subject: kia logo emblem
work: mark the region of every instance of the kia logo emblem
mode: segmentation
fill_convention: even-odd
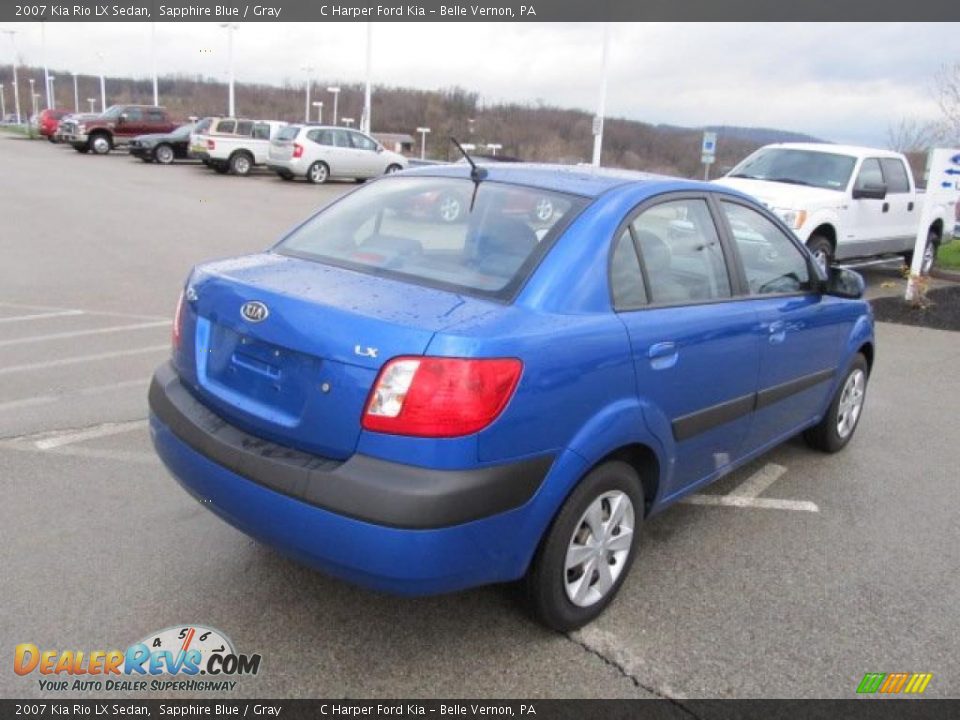
[[[256,323],[263,321],[268,317],[269,311],[266,305],[258,301],[251,301],[244,304],[241,308],[241,314],[243,318],[249,322]]]

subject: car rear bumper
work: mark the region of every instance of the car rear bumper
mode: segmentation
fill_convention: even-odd
[[[357,584],[400,594],[432,594],[517,578],[524,570],[540,534],[527,523],[530,503],[551,467],[552,457],[545,456],[509,464],[455,471],[442,471],[403,465],[354,454],[345,463],[313,456],[248,435],[215,415],[188,392],[169,364],[159,368],[150,387],[151,433],[157,453],[181,485],[209,509],[240,530],[308,564]]]
[[[308,167],[299,159],[284,160],[268,159],[266,163],[266,167],[273,172],[280,174],[284,174],[288,173],[299,176],[305,175]]]

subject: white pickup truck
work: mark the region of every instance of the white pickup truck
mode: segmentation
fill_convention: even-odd
[[[903,254],[910,261],[925,200],[924,192],[917,190],[909,164],[900,153],[861,147],[807,143],[767,145],[754,152],[716,182],[756,197],[778,215],[810,249],[820,265],[825,268],[832,263],[855,264],[894,259]],[[921,271],[927,273],[933,263],[938,245],[952,233],[955,207],[943,205],[932,209]]]
[[[248,175],[253,168],[266,162],[271,142],[288,123],[277,121],[258,121],[236,120],[236,134],[225,134],[222,130],[191,136],[190,155],[201,159],[207,166],[222,174],[229,172],[236,175]],[[241,128],[248,123],[249,127]]]

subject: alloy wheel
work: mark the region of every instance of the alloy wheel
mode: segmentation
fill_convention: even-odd
[[[588,607],[601,601],[610,591],[625,567],[632,543],[635,520],[633,504],[627,494],[617,489],[598,496],[588,507],[577,524],[568,546],[565,562],[564,584],[567,597],[575,606]]]

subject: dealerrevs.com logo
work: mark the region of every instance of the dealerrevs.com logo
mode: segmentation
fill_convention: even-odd
[[[231,691],[237,684],[235,677],[257,675],[261,662],[261,654],[238,654],[227,636],[215,629],[196,625],[173,626],[149,635],[123,650],[75,650],[41,649],[33,643],[17,644],[14,655],[14,672],[22,676],[39,675],[38,681],[41,691]]]

